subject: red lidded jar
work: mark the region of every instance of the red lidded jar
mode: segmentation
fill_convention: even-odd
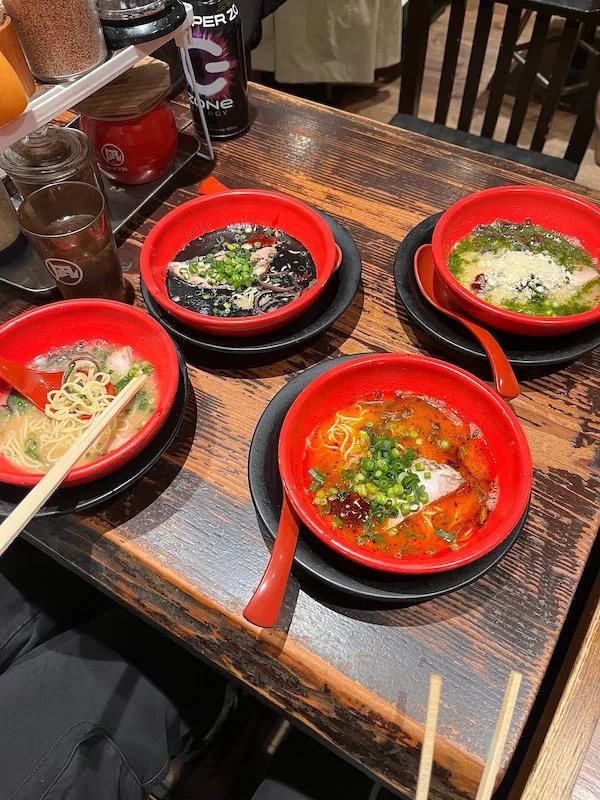
[[[144,184],[159,179],[172,167],[178,147],[178,132],[173,114],[165,99],[171,87],[168,64],[147,56],[132,68],[81,102],[76,106],[81,115],[81,128],[93,142],[99,169],[118,184]]]
[[[174,116],[168,104],[163,101],[152,110],[133,119],[105,120],[96,119],[85,114],[81,114],[81,128],[90,138],[94,144],[95,154],[100,170],[116,182],[124,184],[142,184],[156,180],[164,175],[171,167],[176,155],[178,143],[178,134]]]

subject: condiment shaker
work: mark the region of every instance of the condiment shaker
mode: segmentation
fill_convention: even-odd
[[[17,214],[6,189],[2,181],[0,179],[0,267],[5,265],[22,252],[26,248],[27,241],[23,235],[18,220]]]
[[[73,80],[88,72],[106,59],[107,51],[96,6],[95,0],[42,0],[4,0],[6,8],[13,19],[34,77],[45,83],[61,83]]]
[[[31,97],[35,91],[35,84],[28,66],[16,31],[12,21],[11,17],[4,12],[3,4],[0,1],[0,50],[12,66],[23,86],[28,97]]]
[[[24,198],[36,190],[49,184],[69,180],[82,181],[103,188],[94,156],[92,143],[84,133],[74,129],[54,127],[43,127],[15,143],[0,153],[0,168],[8,173],[16,187]]]

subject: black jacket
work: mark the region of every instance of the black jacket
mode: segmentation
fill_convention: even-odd
[[[286,1],[284,0],[237,0],[238,5],[242,16],[245,44],[253,47],[257,46],[260,41],[261,31],[261,20],[265,17],[272,13]]]

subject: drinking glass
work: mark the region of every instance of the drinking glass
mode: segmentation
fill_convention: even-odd
[[[126,287],[110,223],[106,211],[104,196],[98,188],[87,183],[67,181],[48,185],[32,193],[24,200],[19,209],[19,216],[22,227],[37,252],[56,281],[59,290],[65,299],[85,297],[92,297],[126,301]]]

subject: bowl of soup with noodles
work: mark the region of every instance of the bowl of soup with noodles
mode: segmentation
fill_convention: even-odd
[[[341,253],[327,224],[321,216],[308,205],[282,193],[253,190],[228,190],[213,181],[221,191],[188,202],[173,210],[155,225],[143,244],[140,261],[141,276],[150,294],[167,312],[190,327],[218,336],[250,336],[263,334],[289,323],[301,316],[317,299],[341,261]]]
[[[173,403],[178,382],[178,359],[173,343],[162,327],[142,311],[118,302],[91,299],[60,302],[22,314],[0,327],[0,351],[7,360],[61,375],[61,388],[49,392],[43,412],[7,385],[0,383],[0,481],[25,486],[32,486],[51,468],[102,411],[136,375],[145,374],[147,379],[140,391],[89,449],[64,481],[64,486],[87,482],[120,468],[147,445],[163,424]]]
[[[532,464],[527,440],[513,412],[501,398],[477,378],[451,364],[424,357],[397,355],[372,355],[345,361],[317,378],[297,398],[286,416],[280,437],[279,463],[283,484],[291,505],[308,528],[337,552],[365,566],[387,572],[422,574],[450,569],[471,562],[496,548],[514,529],[528,506],[532,483]]]
[[[583,198],[554,189],[524,186],[505,186],[472,194],[450,207],[441,217],[434,231],[432,246],[437,272],[455,303],[477,320],[510,333],[525,335],[555,335],[574,331],[600,321],[600,208]]]

